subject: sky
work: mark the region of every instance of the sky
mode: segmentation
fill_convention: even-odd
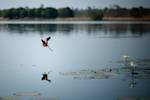
[[[46,7],[56,7],[54,8],[68,7],[66,6],[73,8],[86,8],[90,6],[90,7],[94,7],[99,8],[109,7],[115,4],[120,5],[122,7],[127,7],[129,8],[134,7],[141,6],[145,7],[150,8],[150,0],[0,0],[0,9],[10,8],[17,7],[25,7],[27,6],[31,8],[36,7],[40,7],[41,3],[42,4]]]

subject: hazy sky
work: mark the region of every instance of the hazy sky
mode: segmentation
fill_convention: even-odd
[[[149,7],[150,9],[150,0],[0,0],[0,7],[1,9],[5,8],[18,7],[26,7],[24,6],[33,7],[38,7],[42,4],[44,4],[44,6],[49,6],[58,8],[63,7],[70,6],[68,7],[77,8],[87,8],[88,6],[93,7],[100,7],[102,8],[108,6],[106,7],[110,7],[112,5],[117,4],[123,7],[127,7],[140,6]]]

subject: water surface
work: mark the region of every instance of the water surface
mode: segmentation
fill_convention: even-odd
[[[137,85],[133,88],[129,88],[129,79],[111,79],[113,78],[105,79],[75,79],[59,74],[65,72],[69,72],[83,70],[94,70],[106,68],[118,68],[123,67],[123,64],[112,63],[112,61],[121,60],[123,55],[129,55],[130,57],[143,58],[150,58],[150,23],[146,22],[96,22],[61,23],[53,23],[0,23],[0,81],[0,97],[13,96],[14,93],[23,92],[33,92],[35,91],[41,94],[40,96],[24,96],[20,99],[24,99],[53,98],[60,100],[115,100],[119,97],[136,97],[134,98],[143,97],[141,98],[149,97],[150,89],[150,83],[149,79],[136,79]],[[43,48],[41,43],[41,39],[48,36],[52,36],[51,40],[49,42],[49,46],[53,49],[53,53],[47,48]],[[52,82],[50,83],[46,81],[41,81],[42,73],[50,71],[49,77]]]

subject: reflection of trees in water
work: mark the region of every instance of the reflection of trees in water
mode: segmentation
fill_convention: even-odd
[[[21,34],[31,32],[39,32],[41,34],[52,32],[56,32],[57,31],[61,32],[68,33],[73,30],[73,25],[57,24],[7,24],[3,25],[0,25],[0,29],[3,30],[10,31],[8,32],[15,33],[19,33]]]
[[[50,32],[56,32],[56,24],[49,24],[51,25],[43,24],[8,24],[6,25],[1,26],[3,25],[0,26],[1,28],[2,26],[4,31],[5,30],[12,32],[10,33],[24,33],[33,32],[37,32],[42,33],[40,34],[47,32],[45,33]]]
[[[130,30],[132,30],[130,31],[137,34],[142,35],[145,33],[149,33],[150,31],[150,24],[134,24],[132,25],[133,27],[132,26]]]
[[[63,32],[61,33],[68,35],[66,34],[70,34],[70,32],[74,30],[73,25],[74,24],[57,24],[57,31],[59,32]]]
[[[75,24],[74,27],[74,29],[73,29],[76,33],[85,32],[89,35],[94,35],[105,36],[109,38],[121,38],[136,37],[141,37],[142,35],[150,33],[150,28],[149,30],[150,24],[77,24],[79,25]]]
[[[65,34],[70,34],[73,30],[76,33],[80,33],[85,32],[89,35],[100,35],[107,36],[113,38],[118,38],[131,36],[132,37],[142,36],[144,34],[150,33],[150,28],[149,30],[150,24],[5,24],[1,24],[0,27],[1,30],[10,31],[12,33],[22,33],[20,34],[31,32],[40,32],[38,33],[43,34],[51,32],[57,32]]]
[[[121,34],[128,33],[129,35],[129,33],[133,35],[142,35],[146,33],[149,33],[150,31],[149,29],[150,25],[150,24],[106,24],[102,27],[105,29],[105,32],[110,33],[115,33],[116,35]]]
[[[138,37],[150,32],[150,28],[149,30],[150,24],[100,24],[96,25],[88,24],[90,25],[86,25],[87,30],[88,32],[88,34],[97,33],[100,35],[102,35],[106,36],[106,35],[113,38],[117,38],[118,36],[118,38],[125,37],[135,37],[139,36]],[[102,33],[104,34],[101,34]]]

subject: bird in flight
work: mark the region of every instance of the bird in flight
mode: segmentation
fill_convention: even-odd
[[[50,36],[45,39],[46,40],[41,39],[43,46],[44,47],[48,47],[48,41],[52,38]]]
[[[48,42],[51,38],[50,36],[45,39],[41,39],[41,40],[43,47],[48,47],[50,51],[54,51],[49,47]]]

